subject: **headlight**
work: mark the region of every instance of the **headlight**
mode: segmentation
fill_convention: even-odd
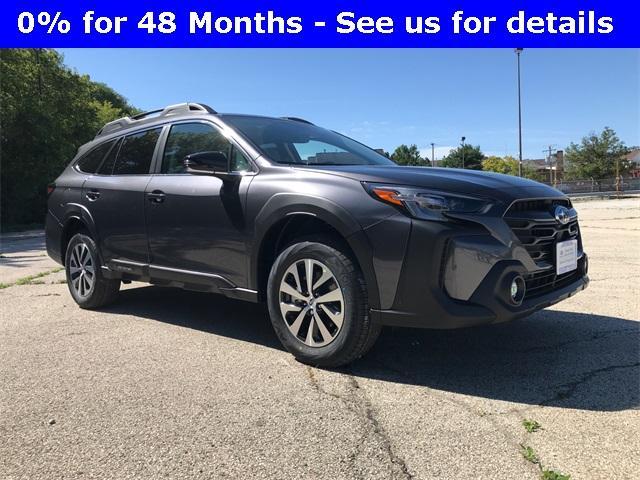
[[[485,213],[492,205],[489,200],[417,188],[391,185],[364,183],[365,189],[376,199],[399,208],[412,217],[427,220],[447,220],[445,213]]]

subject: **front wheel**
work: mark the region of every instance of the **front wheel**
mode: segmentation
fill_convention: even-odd
[[[114,301],[119,291],[120,281],[116,279],[107,279],[102,275],[101,266],[96,245],[92,238],[85,234],[79,233],[72,237],[67,247],[65,263],[67,285],[74,300],[83,309],[95,309],[106,305]]]
[[[299,361],[317,366],[334,367],[345,365],[362,356],[372,347],[380,331],[380,326],[371,322],[364,280],[357,266],[339,247],[323,243],[307,241],[291,245],[280,253],[271,270],[268,283],[268,304],[271,321],[281,342]]]

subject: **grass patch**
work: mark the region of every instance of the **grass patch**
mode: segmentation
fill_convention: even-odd
[[[539,463],[539,459],[532,447],[523,445],[521,443],[521,453],[524,458],[531,463],[538,465]]]
[[[529,419],[525,419],[521,422],[527,432],[529,433],[533,433],[541,429],[541,426],[537,421]]]
[[[532,447],[520,444],[522,457],[527,461],[537,466],[540,472],[540,476],[541,480],[570,480],[571,476],[549,469],[545,469],[539,457]],[[522,424],[526,431],[530,434],[539,430],[543,427],[537,421],[530,419],[523,419]]]
[[[570,475],[566,475],[555,471],[553,470],[543,470],[541,476],[542,480],[570,480]]]
[[[48,275],[60,272],[65,268],[61,267],[52,270],[43,272],[18,279],[16,282],[10,284],[2,283],[0,285],[0,289],[7,288],[14,285],[20,285],[41,284],[45,283],[39,279]]]
[[[544,468],[538,456],[532,447],[520,444],[521,449],[521,453],[524,459],[533,464],[537,466],[540,471],[540,476],[541,480],[569,480],[572,478],[568,475],[552,470]]]

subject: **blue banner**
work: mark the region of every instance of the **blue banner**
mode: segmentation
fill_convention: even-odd
[[[498,1],[464,0],[435,2],[423,1],[375,1],[353,0],[310,2],[277,0],[265,1],[212,0],[152,1],[92,0],[81,2],[66,0],[8,0],[3,4],[0,19],[0,47],[361,47],[393,48],[402,47],[424,48],[435,47],[640,47],[639,18],[640,2],[590,0],[538,1]]]

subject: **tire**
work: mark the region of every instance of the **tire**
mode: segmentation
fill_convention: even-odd
[[[120,286],[120,280],[103,278],[100,260],[97,247],[93,239],[84,233],[78,233],[72,237],[66,249],[65,262],[66,277],[69,290],[75,302],[83,309],[96,309],[112,303],[117,297]]]
[[[339,367],[350,363],[363,355],[372,347],[380,332],[381,326],[371,322],[364,279],[358,267],[341,249],[339,245],[328,239],[323,239],[323,244],[316,241],[301,241],[291,245],[281,252],[271,268],[267,288],[268,305],[271,321],[278,338],[284,346],[297,360],[310,365],[322,367]],[[311,265],[311,294],[307,280],[308,265]],[[327,274],[333,277],[320,283]],[[338,298],[342,300],[331,301]]]

